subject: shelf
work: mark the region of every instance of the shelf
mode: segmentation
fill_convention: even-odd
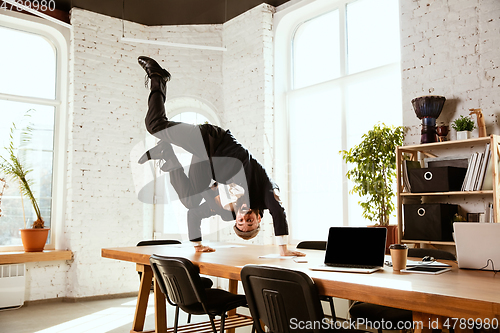
[[[73,255],[72,251],[66,250],[46,250],[42,252],[0,252],[0,264],[10,264],[31,262],[48,261],[69,260],[73,259]]]
[[[399,149],[402,152],[408,152],[427,151],[439,149],[456,148],[461,148],[472,147],[476,146],[480,144],[485,144],[490,142],[490,137],[475,138],[464,140],[456,140],[452,141],[438,142],[423,144],[407,146],[400,146]]]
[[[429,201],[432,203],[438,202],[459,201],[463,201],[461,205],[464,213],[468,213],[471,208],[476,209],[478,205],[482,205],[482,201],[493,201],[493,222],[500,222],[500,150],[500,135],[491,135],[487,137],[422,144],[406,146],[397,146],[396,151],[397,195],[397,215],[399,231],[399,237],[402,243],[418,244],[441,245],[454,246],[454,241],[440,241],[410,240],[404,239],[404,216],[403,206],[406,202]],[[483,152],[488,143],[489,144],[491,156],[491,174],[487,174],[492,178],[493,190],[469,191],[433,192],[415,193],[408,193],[402,192],[404,183],[403,174],[403,162],[405,158],[410,157],[414,161],[420,160],[420,162],[426,157],[436,157],[441,156],[446,159],[468,155],[478,152]],[[416,238],[420,236],[412,236]]]
[[[493,195],[493,190],[485,190],[483,191],[464,191],[442,192],[437,192],[415,193],[400,193],[400,196],[404,197],[421,196],[448,196],[453,195],[451,196],[470,195]]]
[[[402,243],[421,244],[446,245],[450,245],[454,246],[455,244],[455,242],[451,241],[437,241],[419,240],[408,240],[402,239],[401,241]]]

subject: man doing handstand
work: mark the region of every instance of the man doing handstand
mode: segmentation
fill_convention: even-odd
[[[150,93],[148,101],[148,111],[145,119],[146,127],[149,133],[160,139],[159,143],[142,156],[138,163],[143,163],[154,158],[162,162],[161,170],[170,174],[170,181],[184,206],[189,210],[187,215],[189,239],[195,243],[196,252],[212,252],[216,250],[201,244],[201,220],[214,215],[220,215],[224,221],[236,220],[234,230],[242,239],[250,239],[256,236],[260,229],[261,218],[264,210],[268,209],[272,216],[275,236],[277,237],[281,255],[305,255],[301,252],[287,250],[286,239],[288,228],[285,212],[279,200],[279,188],[268,175],[263,166],[253,157],[251,153],[238,142],[229,131],[210,124],[193,125],[169,120],[166,116],[164,104],[166,99],[166,85],[172,76],[153,59],[141,55],[138,60],[150,80]],[[171,144],[182,147],[193,155],[187,176],[173,151]],[[218,189],[223,186],[226,192],[238,192],[231,197],[239,199],[223,207]]]

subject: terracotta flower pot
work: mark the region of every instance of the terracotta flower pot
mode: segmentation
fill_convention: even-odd
[[[371,225],[368,227],[382,227],[387,228],[386,248],[386,253],[389,253],[389,245],[394,244],[398,243],[398,225],[391,225],[385,226],[375,225]]]
[[[48,236],[49,228],[38,229],[34,229],[30,228],[31,229],[20,229],[21,233],[21,237],[23,245],[25,252],[42,252],[43,250]]]

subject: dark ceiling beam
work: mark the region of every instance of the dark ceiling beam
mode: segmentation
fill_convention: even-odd
[[[126,20],[150,26],[159,25],[177,25],[200,24],[221,24],[264,2],[276,7],[290,0],[287,0],[185,0],[54,0],[57,9],[68,14],[72,6],[116,18],[123,18]],[[125,11],[121,10],[125,3]]]

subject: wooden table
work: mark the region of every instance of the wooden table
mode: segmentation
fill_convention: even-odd
[[[149,256],[154,254],[185,257],[200,267],[201,274],[230,279],[229,291],[236,292],[241,269],[245,264],[264,264],[304,271],[313,278],[321,294],[347,299],[395,307],[414,311],[414,320],[423,322],[424,326],[430,321],[438,321],[442,324],[446,318],[485,319],[500,321],[500,273],[495,276],[493,272],[466,270],[458,269],[455,263],[450,262],[453,267],[452,271],[437,275],[408,273],[394,274],[391,268],[386,268],[382,271],[371,274],[363,274],[310,271],[309,267],[321,264],[324,258],[324,251],[300,250],[307,254],[308,263],[297,263],[289,259],[260,259],[259,256],[278,252],[277,246],[267,246],[247,245],[229,248],[227,243],[212,243],[212,247],[217,248],[215,253],[196,253],[191,245],[172,245],[114,248],[102,249],[102,256],[107,258],[135,262],[138,270],[144,272],[140,290],[132,332],[142,332],[143,328],[152,275],[149,265]],[[156,332],[166,332],[165,301],[160,291],[155,288],[155,308]]]

